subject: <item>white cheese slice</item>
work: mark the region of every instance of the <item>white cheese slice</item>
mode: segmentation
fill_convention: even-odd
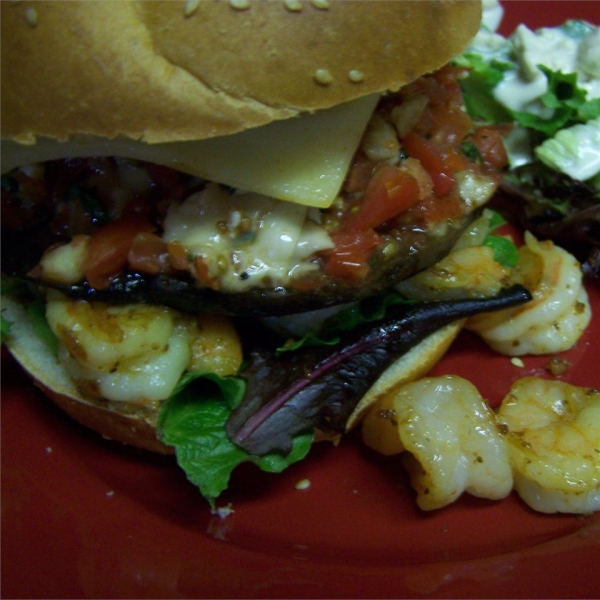
[[[6,140],[2,140],[2,172],[37,162],[67,157],[104,156],[117,156],[148,161],[171,167],[219,183],[284,200],[322,208],[330,206],[341,188],[354,153],[378,100],[378,95],[370,95],[335,107],[231,135],[192,142],[178,142],[154,145],[119,138],[111,140],[88,137],[66,142],[41,137],[35,145],[24,145]]]

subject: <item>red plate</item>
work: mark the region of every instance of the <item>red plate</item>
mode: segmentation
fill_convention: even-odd
[[[600,517],[549,516],[531,512],[515,495],[496,503],[464,496],[452,506],[428,515],[417,510],[409,483],[395,460],[382,460],[350,438],[337,447],[319,444],[308,459],[278,476],[265,475],[250,467],[234,474],[232,489],[222,501],[232,503],[235,512],[225,520],[210,514],[209,508],[170,459],[158,458],[105,442],[70,421],[34,389],[13,362],[2,356],[2,596],[38,598],[215,597],[599,597],[600,581],[595,575],[600,557]],[[525,368],[514,367],[507,358],[493,355],[480,341],[465,333],[434,372],[453,373],[470,378],[493,404],[500,401],[514,378],[544,372],[545,358],[525,358]],[[522,20],[533,26],[553,25],[573,17],[597,18],[597,2],[507,2],[506,33]],[[581,385],[598,387],[597,340],[600,335],[600,286],[588,286],[595,315],[592,324],[575,349],[565,354],[573,365],[563,379]],[[302,479],[310,480],[310,488],[300,492],[294,485]]]

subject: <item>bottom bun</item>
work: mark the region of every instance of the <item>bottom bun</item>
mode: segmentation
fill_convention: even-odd
[[[12,299],[2,296],[3,317],[11,323],[10,334],[6,342],[7,348],[32,379],[35,385],[64,411],[81,424],[109,439],[143,449],[164,454],[173,454],[173,449],[159,441],[156,436],[157,412],[141,408],[132,410],[129,404],[90,399],[83,396],[64,368],[47,345],[40,339],[25,309]],[[431,334],[392,364],[386,370],[358,404],[349,419],[346,429],[350,430],[360,422],[370,407],[382,396],[401,384],[420,378],[427,374],[442,357],[463,326],[464,319],[450,324]]]
[[[157,412],[145,409],[132,410],[129,404],[90,399],[81,395],[76,385],[45,342],[37,334],[33,324],[26,311],[21,305],[10,298],[2,295],[2,313],[5,320],[11,323],[10,331],[6,341],[6,346],[12,355],[28,374],[39,389],[75,420],[106,438],[142,449],[163,454],[173,454],[174,450],[158,440],[156,434]]]
[[[466,319],[461,319],[446,325],[425,338],[387,368],[358,404],[348,420],[346,430],[350,430],[361,422],[371,406],[375,403],[384,395],[390,392],[396,387],[423,377],[436,365],[446,352],[464,325]]]

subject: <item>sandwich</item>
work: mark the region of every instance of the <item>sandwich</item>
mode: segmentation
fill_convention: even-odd
[[[418,304],[401,302],[392,287],[441,260],[476,219],[499,185],[505,161],[499,128],[476,125],[464,111],[459,82],[465,71],[447,63],[470,42],[481,24],[481,2],[468,0],[337,2],[310,0],[178,2],[50,2],[2,3],[2,306],[6,346],[41,389],[72,417],[108,438],[153,451],[175,453],[188,476],[212,503],[224,488],[233,464],[249,460],[275,472],[305,455],[314,438],[339,439],[357,405],[381,383],[424,374],[447,349],[466,316],[529,300],[525,289],[502,291],[497,296]]]

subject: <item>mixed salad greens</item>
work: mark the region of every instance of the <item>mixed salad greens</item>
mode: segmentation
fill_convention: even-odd
[[[510,166],[502,186],[505,193],[497,196],[492,205],[517,225],[543,239],[552,239],[575,254],[588,274],[600,276],[600,28],[579,20],[568,21],[561,26],[532,31],[522,24],[507,38],[494,32],[498,19],[487,21],[468,49],[455,62],[469,69],[469,75],[461,82],[467,109],[474,119],[494,124],[511,124],[504,139]],[[498,4],[494,1],[486,3],[489,13],[497,14]]]
[[[381,316],[374,322],[367,316],[361,316],[356,326],[331,348],[329,344],[315,344],[276,356],[275,346],[254,348],[238,377],[221,378],[213,374],[191,373],[184,376],[174,393],[161,408],[158,424],[158,436],[164,443],[174,446],[179,464],[213,507],[216,499],[227,487],[232,471],[242,462],[252,462],[267,472],[277,473],[306,456],[313,442],[315,428],[340,437],[352,410],[387,366],[430,333],[453,321],[479,312],[496,310],[527,301],[531,297],[525,288],[515,286],[494,297],[441,302],[415,303],[383,300]],[[336,326],[328,328],[337,339]],[[364,315],[373,309],[362,307]]]

